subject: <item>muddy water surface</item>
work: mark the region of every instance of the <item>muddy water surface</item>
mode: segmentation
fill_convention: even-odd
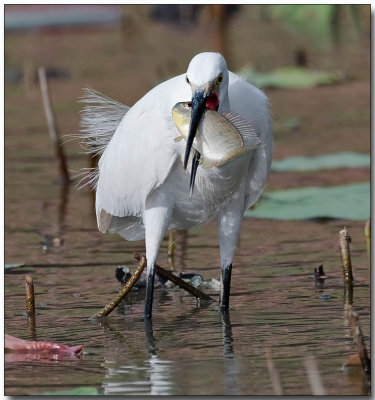
[[[217,303],[199,305],[189,294],[177,289],[158,289],[155,294],[153,326],[145,326],[142,317],[145,293],[137,291],[107,318],[100,321],[89,319],[120,289],[114,275],[115,266],[127,264],[133,271],[137,263],[132,258],[132,250],[143,251],[143,242],[130,243],[112,235],[103,235],[97,232],[89,193],[70,190],[62,207],[58,184],[54,179],[53,159],[35,165],[29,160],[30,166],[41,172],[22,183],[28,188],[29,200],[25,205],[25,220],[13,219],[11,211],[17,204],[17,190],[10,191],[6,217],[6,263],[26,262],[26,266],[8,270],[5,276],[5,332],[26,339],[32,339],[25,315],[24,276],[28,272],[35,280],[37,316],[36,339],[84,345],[83,358],[55,359],[35,359],[6,354],[5,375],[6,395],[34,394],[83,387],[95,389],[98,394],[275,394],[275,388],[270,377],[269,362],[272,358],[284,394],[307,395],[312,393],[304,363],[306,355],[314,355],[326,394],[336,395],[369,393],[359,368],[340,370],[348,356],[356,352],[346,317],[341,267],[337,239],[339,230],[346,224],[352,237],[352,253],[356,286],[354,290],[354,305],[358,311],[367,344],[370,335],[369,315],[370,293],[368,282],[368,265],[362,222],[344,221],[297,221],[245,220],[233,271],[230,313],[222,314],[217,310]],[[200,273],[204,279],[219,278],[219,253],[215,223],[189,232],[187,252],[184,257],[185,270]],[[324,265],[327,278],[323,288],[316,288],[312,277],[314,266]],[[167,241],[161,249],[160,264],[167,266]],[[16,174],[21,181],[23,175],[14,170],[8,176]],[[62,238],[62,244],[58,242],[53,245],[53,237]],[[218,293],[211,290],[210,294],[218,300]]]

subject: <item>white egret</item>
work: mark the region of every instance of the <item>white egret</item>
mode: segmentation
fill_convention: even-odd
[[[228,310],[232,264],[244,211],[257,201],[264,190],[271,163],[273,143],[269,110],[267,97],[262,92],[240,77],[228,70],[225,60],[219,53],[205,52],[197,55],[191,60],[186,73],[170,79],[156,86],[130,108],[109,99],[89,89],[85,100],[88,105],[84,111],[82,121],[84,140],[92,153],[102,153],[97,170],[91,175],[96,189],[96,210],[98,227],[101,232],[117,233],[128,240],[146,239],[147,283],[145,307],[145,318],[151,318],[154,280],[154,267],[161,242],[167,229],[188,229],[214,219],[218,221],[222,280],[220,296],[220,308]],[[251,124],[263,145],[241,155],[227,163],[207,169],[199,168],[199,153],[194,147],[193,141],[201,118],[205,108],[239,114]],[[172,117],[172,110],[176,103],[190,101],[192,110],[189,134],[186,142],[174,140],[180,135]],[[195,191],[190,194],[190,187],[195,184]]]

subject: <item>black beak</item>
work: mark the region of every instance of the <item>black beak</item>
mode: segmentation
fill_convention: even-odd
[[[194,140],[199,123],[204,111],[207,95],[203,90],[196,90],[193,96],[191,104],[192,108],[191,115],[190,126],[185,152],[184,162],[183,166],[185,170],[186,169],[193,141]]]
[[[190,186],[190,198],[193,194],[194,186],[195,182],[196,174],[199,164],[200,156],[201,156],[199,152],[198,151],[194,149],[193,154],[193,158],[191,167]]]

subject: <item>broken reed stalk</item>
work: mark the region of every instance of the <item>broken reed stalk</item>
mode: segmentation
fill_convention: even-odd
[[[210,301],[215,301],[212,298],[200,290],[191,285],[175,275],[171,272],[163,268],[156,264],[155,265],[155,272],[160,276],[171,281],[173,283],[177,285],[185,290],[197,298]],[[134,253],[134,257],[139,261],[140,260],[140,256],[138,253]]]
[[[29,337],[33,340],[37,339],[36,338],[36,330],[35,307],[35,300],[34,285],[32,277],[29,275],[25,275],[26,299],[26,305],[27,325],[27,329]]]
[[[275,395],[282,395],[282,388],[278,372],[275,367],[272,357],[270,348],[268,346],[265,351],[266,355],[267,366],[270,377],[274,392]]]
[[[357,348],[357,350],[361,363],[363,371],[370,376],[371,370],[371,363],[368,357],[367,350],[364,342],[363,335],[361,329],[357,312],[356,313],[351,305],[348,311],[349,318],[349,322],[351,327],[352,336]]]
[[[304,363],[305,367],[308,377],[311,389],[312,395],[320,395],[324,396],[325,392],[321,379],[314,356],[310,355],[307,355],[304,359]]]
[[[346,227],[339,232],[339,242],[343,269],[344,279],[344,284],[352,286],[353,284],[353,280],[352,267],[349,244],[351,241],[351,239],[347,232]]]
[[[119,304],[132,288],[142,273],[147,264],[146,258],[143,256],[139,258],[139,265],[135,272],[128,281],[123,287],[117,296],[100,311],[95,317],[101,317],[109,315],[117,306]]]
[[[49,94],[48,86],[45,69],[44,67],[39,67],[38,70],[39,81],[42,95],[43,103],[45,114],[47,121],[49,133],[54,143],[56,156],[58,161],[59,172],[64,183],[69,183],[70,179],[65,155],[63,148],[61,144],[58,130],[56,121],[54,116]]]
[[[25,275],[26,287],[26,313],[28,318],[34,318],[35,320],[35,303],[34,286],[32,277],[29,275]]]

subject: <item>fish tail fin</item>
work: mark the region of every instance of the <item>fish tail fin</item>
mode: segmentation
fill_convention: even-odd
[[[230,112],[221,112],[220,114],[228,120],[236,129],[239,132],[243,139],[245,147],[250,149],[255,148],[263,147],[264,145],[262,141],[257,134],[255,129],[251,123],[246,119],[242,115]]]

